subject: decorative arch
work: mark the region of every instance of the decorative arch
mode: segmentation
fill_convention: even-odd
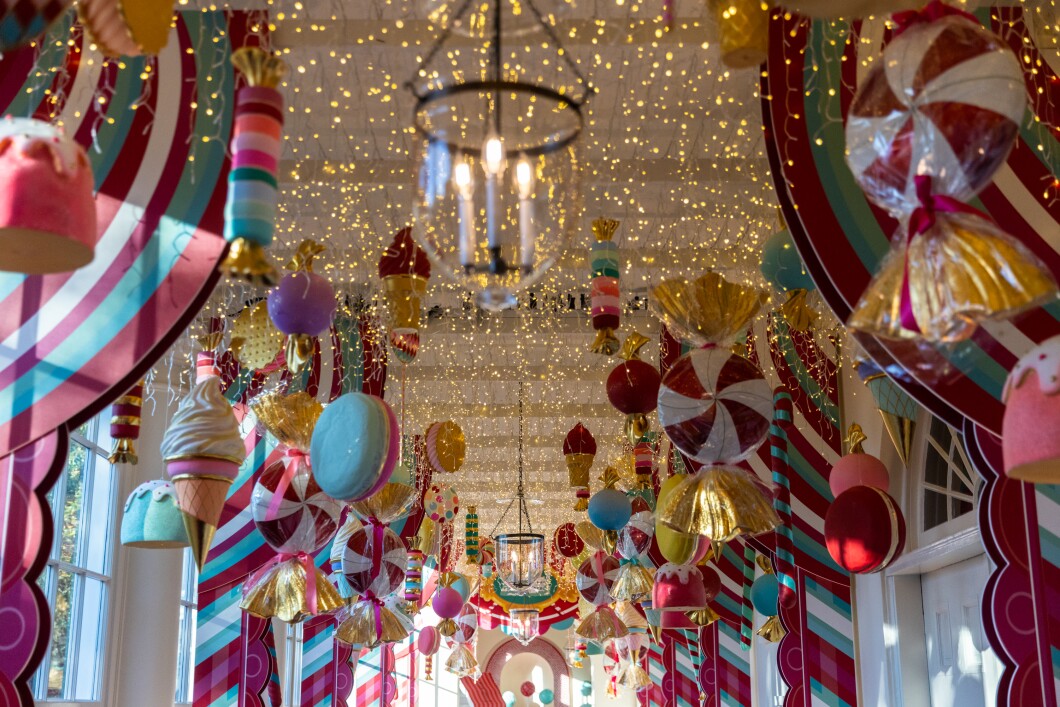
[[[561,652],[549,641],[539,636],[526,646],[522,645],[512,637],[497,646],[491,653],[487,661],[485,673],[491,675],[498,686],[501,684],[501,673],[504,666],[511,657],[519,653],[531,653],[543,658],[552,670],[553,682],[554,706],[559,707],[569,707],[566,695],[562,688],[561,675],[566,675],[570,683],[571,678],[568,666]]]

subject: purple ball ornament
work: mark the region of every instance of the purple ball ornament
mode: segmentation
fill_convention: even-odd
[[[316,337],[323,333],[332,325],[337,305],[334,288],[326,278],[312,271],[312,258],[324,250],[323,246],[307,239],[302,242],[287,268],[293,272],[284,277],[276,288],[268,295],[267,306],[270,317],[278,329],[287,336],[286,361],[288,369],[295,374],[300,371],[313,354]]]

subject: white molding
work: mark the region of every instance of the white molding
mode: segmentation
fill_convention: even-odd
[[[973,526],[941,540],[903,555],[888,568],[885,573],[887,577],[912,574],[922,574],[975,557],[985,552],[978,527]]]

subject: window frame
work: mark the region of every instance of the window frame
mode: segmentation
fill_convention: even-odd
[[[910,549],[926,548],[978,527],[978,509],[981,478],[968,458],[961,432],[926,411],[919,418],[914,458],[911,465],[910,502],[908,506],[915,517],[911,519],[907,513],[910,534],[915,540]],[[947,516],[951,514],[950,505],[959,496],[953,489],[943,488],[926,480],[928,449],[932,449],[947,463],[947,484],[951,474],[955,474],[965,483],[971,481],[971,510],[930,528],[925,527],[926,490],[946,496]],[[944,450],[942,445],[932,434],[931,428],[936,423],[946,427],[950,435],[949,451]],[[963,464],[967,479],[954,465],[953,460],[958,457]]]
[[[196,662],[197,623],[198,603],[198,572],[190,548],[185,548],[182,554],[183,562],[178,614],[178,646],[176,670],[176,683],[174,697],[174,705],[192,705],[194,700],[194,677]],[[187,691],[182,695],[182,689]]]
[[[80,527],[106,533],[103,573],[77,564],[87,550],[91,533],[79,532],[72,562],[61,559],[63,532],[63,517],[68,491],[68,465],[64,470],[50,492],[49,508],[54,530],[49,556],[41,576],[43,581],[41,588],[53,616],[57,599],[59,573],[65,572],[73,576],[73,590],[62,694],[56,697],[47,696],[52,657],[54,630],[51,626],[47,648],[31,682],[35,703],[55,707],[70,705],[102,705],[112,686],[114,660],[110,659],[112,641],[118,638],[115,634],[114,608],[120,604],[120,554],[117,550],[118,536],[118,507],[121,491],[121,477],[118,467],[108,461],[109,451],[103,444],[109,441],[106,413],[101,413],[79,427],[68,431],[70,449],[76,444],[86,448],[86,460],[82,471],[82,505],[78,521]],[[94,672],[94,697],[90,699],[76,698],[77,669],[80,665],[79,654],[81,650],[86,579],[97,581],[102,585],[102,612],[98,650],[99,661]],[[95,492],[97,465],[101,463],[110,466],[110,495],[105,511],[107,524],[96,527],[93,520],[92,498]],[[69,448],[65,465],[69,464]]]

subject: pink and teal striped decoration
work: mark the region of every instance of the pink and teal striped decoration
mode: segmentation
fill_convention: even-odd
[[[711,605],[722,618],[702,631],[701,642],[703,658],[699,676],[701,686],[707,697],[705,705],[709,707],[741,707],[751,704],[752,694],[750,657],[744,646],[741,629],[743,619],[744,595],[744,555],[746,544],[739,539],[726,544],[721,557],[714,566],[721,580],[721,590]]]
[[[301,707],[353,707],[349,701],[354,685],[352,664],[353,652],[350,647],[334,641],[335,620],[328,615],[307,620],[303,625],[301,699]]]
[[[225,244],[221,236],[234,77],[227,57],[248,39],[246,12],[181,12],[173,36],[148,73],[144,57],[105,62],[91,50],[82,32],[70,34],[62,23],[53,30],[37,65],[32,48],[6,53],[0,61],[0,109],[7,114],[46,118],[53,107],[70,135],[87,148],[96,179],[99,240],[93,263],[72,273],[28,277],[10,273],[0,274],[0,421],[0,454],[40,437],[68,420],[75,424],[88,419],[137,381],[185,328],[212,289]],[[43,104],[45,88],[61,98],[54,107]],[[46,80],[33,75],[38,68],[45,71]]]
[[[778,13],[772,23],[767,71],[762,72],[763,122],[772,172],[789,230],[822,297],[842,321],[849,315],[885,252],[895,223],[867,201],[845,164],[843,121],[857,86],[860,68],[868,57],[878,57],[885,33],[882,18],[854,23],[815,21]],[[1060,169],[1060,76],[1055,58],[1038,50],[1018,3],[1012,7],[979,9],[976,16],[1000,35],[1022,58],[1031,105],[1010,158],[972,205],[987,212],[1003,229],[1019,238],[1054,271],[1060,273],[1060,203],[1057,180]],[[866,337],[858,340],[884,369],[894,362],[904,363],[912,381],[900,383],[912,397],[950,424],[960,426],[962,415],[998,434],[1003,408],[999,398],[1006,375],[1017,359],[1035,344],[1060,332],[1060,306],[1053,304],[1011,321],[982,327],[972,339],[944,353],[952,364],[952,373],[932,382],[914,370],[917,360],[936,364],[944,360],[941,353],[925,357],[908,344],[888,343]]]
[[[666,670],[663,661],[663,649],[661,645],[653,640],[649,644],[645,651],[646,669],[653,685],[638,694],[639,704],[643,707],[661,707],[663,703],[662,685]]]
[[[700,651],[697,645],[699,638],[698,631],[686,630],[664,629],[662,633],[662,658],[665,672],[661,686],[664,707],[699,707],[699,696],[701,691],[697,671],[694,662],[694,652]]]

